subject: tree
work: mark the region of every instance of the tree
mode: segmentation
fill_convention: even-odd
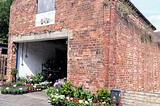
[[[10,13],[10,9],[11,5],[14,0],[0,0],[0,42],[7,42],[9,29],[9,23]]]

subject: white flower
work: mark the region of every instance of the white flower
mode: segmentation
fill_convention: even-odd
[[[8,88],[10,87],[6,87],[6,90],[10,89]]]
[[[30,79],[30,81],[33,81],[33,79]]]
[[[88,101],[85,101],[85,104],[89,104]]]
[[[106,102],[102,102],[102,104],[106,104]]]
[[[53,97],[55,96],[52,94],[50,94],[51,99]]]
[[[92,99],[88,99],[88,101],[92,101]]]
[[[22,90],[24,88],[19,88],[19,90]]]
[[[70,100],[73,100],[73,98],[70,98]]]
[[[35,88],[36,88],[36,85],[32,86]]]
[[[79,100],[79,103],[83,103],[83,100]]]
[[[69,97],[66,97],[67,100],[69,100]]]
[[[92,101],[88,101],[91,103],[92,103]]]
[[[13,87],[16,87],[16,85],[13,85]]]
[[[66,97],[64,95],[60,95],[59,97],[60,99],[64,99]]]

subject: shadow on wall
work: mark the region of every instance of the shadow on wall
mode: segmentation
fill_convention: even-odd
[[[50,41],[46,42],[42,42],[26,43],[21,43],[19,44],[18,57],[18,63],[19,77],[25,77],[27,75],[34,75],[41,72],[42,70],[42,63],[44,63],[48,61],[49,60],[54,60],[56,55],[56,48],[63,50],[65,50],[65,45],[63,44],[57,43],[54,41]]]

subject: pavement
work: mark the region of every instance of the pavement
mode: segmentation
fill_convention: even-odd
[[[4,95],[0,93],[0,106],[52,106],[47,102],[47,98],[48,98],[45,93],[45,91],[41,91],[43,92],[37,92],[31,93],[20,95]]]

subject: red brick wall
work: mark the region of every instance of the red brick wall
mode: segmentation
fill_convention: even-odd
[[[56,0],[56,21],[54,25],[52,25],[41,27],[35,27],[36,10],[37,10],[36,0],[15,0],[12,6],[11,10],[10,31],[10,36],[8,37],[10,38],[19,34],[25,34],[31,32],[41,32],[47,29],[48,30],[53,29],[51,30],[56,30],[60,28],[61,27],[68,28],[68,29],[73,31],[73,37],[72,39],[68,39],[68,78],[72,81],[74,85],[82,85],[87,88],[87,85],[91,86],[88,90],[94,91],[98,88],[103,87],[107,84],[107,70],[104,69],[104,58],[106,58],[106,63],[108,59],[105,54],[105,51],[109,51],[107,49],[108,45],[104,45],[108,39],[107,36],[108,36],[106,26],[106,24],[104,24],[104,18],[103,3],[101,3],[105,0],[73,0],[67,1],[69,0]],[[10,45],[9,43],[8,75],[9,81],[11,78],[10,73],[11,67],[15,66],[15,56],[11,51],[12,43],[9,39]],[[72,3],[74,3],[73,7]]]
[[[149,26],[140,18],[136,18],[133,16],[127,19],[128,20],[132,20],[135,24],[132,25],[131,23],[126,21],[126,19],[127,18],[121,17],[121,16],[118,11],[117,12],[116,10],[111,13],[114,14],[112,18],[113,19],[109,48],[110,46],[109,53],[109,77],[108,75],[109,81],[109,87],[110,89],[114,88],[126,90],[147,91],[159,90],[160,86],[160,78],[157,76],[160,76],[159,67],[160,69],[160,60],[159,62],[160,54],[160,49],[157,43],[151,42],[143,43],[140,37],[146,33],[151,33],[152,35],[153,31],[149,28],[150,29],[140,30],[141,28]],[[142,26],[138,25],[140,22]]]
[[[158,82],[160,81],[158,77],[159,73],[158,70],[159,54],[160,50],[157,44],[151,43],[141,43],[140,36],[141,35],[137,34],[133,27],[129,25],[118,15],[114,8],[104,7],[103,4],[103,0],[56,0],[56,21],[54,25],[52,25],[41,27],[35,27],[36,12],[37,8],[36,0],[15,0],[11,8],[10,32],[9,41],[9,50],[8,52],[9,56],[8,61],[8,77],[10,81],[11,79],[10,72],[11,68],[15,67],[15,53],[14,56],[11,50],[13,44],[10,40],[13,36],[17,36],[19,34],[24,34],[32,32],[42,32],[47,29],[48,30],[56,30],[62,27],[67,28],[73,31],[73,38],[68,39],[68,79],[72,81],[74,85],[82,85],[86,88],[90,90],[95,92],[97,89],[102,87],[117,88],[128,90],[141,90],[150,91],[155,87],[159,88],[160,86]],[[143,21],[143,20],[137,17],[137,20]],[[117,24],[116,20],[117,21],[122,24]],[[72,7],[72,3],[74,4]],[[90,86],[89,88],[86,86]]]

